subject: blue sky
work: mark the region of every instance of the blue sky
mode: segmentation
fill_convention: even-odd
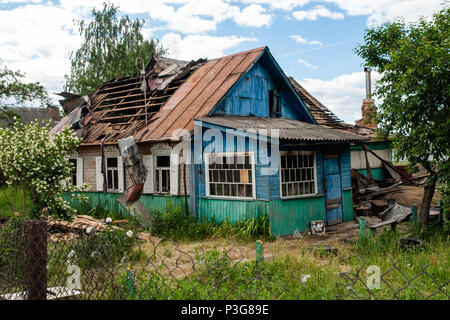
[[[144,34],[148,37],[157,38],[169,52],[168,56],[181,59],[213,58],[240,51],[267,45],[287,75],[292,76],[318,99],[346,122],[352,122],[360,118],[360,106],[365,94],[362,60],[352,52],[357,43],[362,43],[365,29],[399,17],[408,22],[416,20],[421,15],[428,16],[442,7],[443,0],[284,0],[118,0],[113,2],[120,6],[121,13],[146,20]],[[41,0],[0,0],[0,57],[8,67],[25,72],[29,81],[40,81],[51,93],[63,90],[64,77],[70,70],[69,53],[80,46],[81,41],[72,19],[87,18],[91,7],[101,7],[103,0],[74,1],[64,0],[57,1]],[[380,76],[374,72],[374,80]]]

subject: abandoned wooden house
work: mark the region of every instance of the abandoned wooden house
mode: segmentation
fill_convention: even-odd
[[[147,170],[147,176],[140,201],[149,210],[163,210],[168,203],[183,208],[187,197],[190,214],[203,218],[213,218],[217,221],[228,219],[232,222],[268,213],[274,235],[287,235],[309,229],[311,221],[324,220],[330,225],[353,219],[350,146],[370,139],[351,132],[323,125],[312,105],[306,104],[266,47],[262,47],[216,59],[187,62],[154,56],[140,74],[106,82],[67,115],[51,132],[55,135],[68,125],[84,140],[72,157],[76,168],[71,183],[79,185],[86,183],[92,186],[88,194],[95,204],[100,204],[110,210],[123,210],[115,198],[133,185],[125,171],[118,147],[118,140],[131,136],[135,139]],[[107,192],[103,193],[103,176],[101,172],[101,139],[105,145]]]

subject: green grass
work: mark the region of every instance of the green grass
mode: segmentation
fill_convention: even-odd
[[[13,214],[10,203],[12,203],[14,199],[14,188],[10,187],[8,188],[5,186],[0,186],[0,217],[9,217]],[[14,211],[23,214],[24,212],[23,194],[22,190],[18,190],[16,197],[16,205]],[[32,204],[31,200],[27,196],[26,203],[26,207],[28,211],[31,208]]]

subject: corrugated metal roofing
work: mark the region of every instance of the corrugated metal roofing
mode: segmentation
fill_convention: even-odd
[[[283,118],[242,117],[236,116],[215,116],[213,117],[204,117],[196,119],[201,121],[218,125],[229,128],[240,129],[238,130],[261,129],[279,129],[280,139],[289,139],[310,142],[355,142],[369,140],[367,138],[351,133],[340,130],[325,127],[295,120]]]

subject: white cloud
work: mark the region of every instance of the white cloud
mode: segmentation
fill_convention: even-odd
[[[206,35],[188,35],[183,38],[180,34],[174,33],[167,33],[162,38],[161,42],[162,46],[168,49],[168,56],[178,59],[187,60],[203,58],[207,58],[209,59],[223,56],[225,51],[244,42],[253,41],[257,41],[257,39],[253,37],[223,36],[223,37]]]
[[[391,21],[399,16],[404,18],[406,22],[411,22],[416,20],[421,16],[429,17],[436,9],[440,7],[442,3],[449,0],[429,0],[425,1],[421,0],[242,0],[246,3],[253,3],[269,5],[269,8],[283,10],[289,12],[296,8],[301,8],[310,3],[324,2],[335,5],[347,15],[356,16],[368,16],[368,24],[380,24],[387,21]],[[308,12],[304,10],[299,12]],[[304,13],[299,14],[303,16]]]
[[[302,59],[298,59],[297,62],[304,65],[309,68],[312,69],[317,70],[318,68],[318,66],[313,65],[306,61]]]
[[[307,4],[313,0],[244,0],[241,2],[248,3],[255,3],[268,5],[273,9],[278,9],[286,11],[290,11],[295,8],[297,7],[301,7]]]
[[[69,53],[79,47],[81,42],[79,36],[73,33],[73,19],[77,16],[65,9],[47,5],[24,5],[11,10],[0,10],[0,20],[2,24],[0,31],[0,56],[9,68],[27,73],[25,81],[39,81],[50,91],[57,91],[62,89],[63,75],[70,71]]]
[[[310,78],[306,78],[302,80],[298,81],[301,85],[324,105],[336,114],[337,116],[345,121],[350,123],[361,118],[361,109],[362,101],[365,97],[365,72],[355,72],[357,73],[344,74],[330,80],[325,80]],[[377,72],[371,72],[373,90],[375,81],[381,77]],[[374,103],[379,103],[376,99]]]
[[[291,35],[290,38],[296,41],[296,42],[301,44],[316,45],[322,46],[323,45],[322,42],[316,40],[310,41],[304,38],[299,35]]]
[[[192,34],[216,31],[218,24],[226,20],[232,20],[241,26],[257,27],[270,26],[272,19],[272,15],[268,13],[265,8],[257,4],[252,4],[246,7],[241,10],[239,6],[230,4],[229,0],[156,0],[148,1],[138,0],[130,1],[120,0],[120,9],[125,13],[146,13],[154,20],[166,23],[166,29],[179,32],[186,34]],[[177,3],[177,7],[172,5]]]
[[[234,20],[240,25],[253,27],[257,27],[270,26],[272,19],[272,15],[265,13],[268,11],[263,7],[257,4],[253,4],[246,7],[242,10],[241,14],[235,17]]]
[[[310,10],[306,10],[294,11],[292,14],[296,19],[300,21],[305,20],[310,20],[314,21],[321,17],[328,18],[335,20],[340,20],[344,19],[344,15],[341,13],[337,12],[333,12],[329,10],[323,6],[319,5]]]

